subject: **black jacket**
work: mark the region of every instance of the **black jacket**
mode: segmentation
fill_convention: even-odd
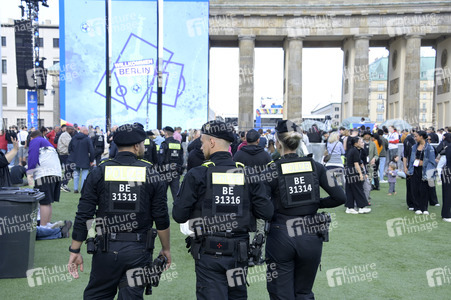
[[[241,150],[237,151],[234,156],[232,160],[243,163],[246,166],[252,167],[264,165],[268,164],[272,160],[270,156],[264,149],[264,148],[258,145],[246,145],[241,148]]]
[[[9,163],[4,154],[0,150],[0,187],[7,187],[11,186],[12,182],[11,181],[9,167],[8,168]]]
[[[21,165],[17,165],[17,166],[12,167],[10,171],[11,180],[12,184],[22,184],[23,182],[23,177],[26,176],[26,168]]]
[[[68,162],[75,163],[77,168],[88,169],[95,158],[94,150],[91,139],[86,135],[80,132],[74,135],[69,144],[69,153]]]
[[[204,166],[200,166],[192,169],[186,174],[176,198],[173,205],[172,213],[174,220],[178,223],[184,223],[195,216],[193,214],[195,210],[200,211],[205,197],[207,176],[207,172],[208,168]],[[249,183],[249,188],[251,196],[252,210],[252,214],[257,218],[268,220],[273,216],[274,208],[270,200],[267,195],[263,182]],[[210,161],[214,162],[216,166],[236,166],[229,152],[221,152],[223,151],[211,154]]]
[[[17,133],[13,130],[6,130],[5,139],[6,139],[8,144],[12,144],[11,136],[12,137],[16,139],[17,139]]]
[[[193,168],[202,165],[205,159],[204,155],[201,149],[202,144],[200,138],[198,138],[188,145],[188,150],[187,171],[188,171]]]

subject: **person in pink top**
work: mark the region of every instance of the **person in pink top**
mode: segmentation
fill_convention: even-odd
[[[181,131],[181,127],[175,127],[175,131],[173,135],[173,138],[177,140],[181,143],[182,141]]]

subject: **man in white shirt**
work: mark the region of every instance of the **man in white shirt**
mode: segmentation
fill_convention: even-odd
[[[19,148],[18,155],[19,159],[19,163],[21,163],[23,161],[27,162],[26,161],[28,156],[27,139],[28,135],[27,126],[23,126],[21,130],[17,135],[18,136]]]
[[[388,138],[389,146],[388,144],[389,156],[389,162],[392,161],[395,156],[398,155],[399,134],[393,126],[389,126],[388,128],[389,132]]]

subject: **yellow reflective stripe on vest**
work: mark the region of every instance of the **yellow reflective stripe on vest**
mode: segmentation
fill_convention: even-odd
[[[205,161],[202,165],[202,166],[207,167],[209,167],[211,165],[215,166],[214,162],[208,161],[206,163]]]
[[[177,143],[169,143],[168,145],[169,149],[174,150],[179,150],[181,149],[181,145]]]
[[[146,140],[145,138],[144,145],[150,145],[150,139],[147,138]]]
[[[158,152],[160,149],[160,145],[156,144],[156,151]]]
[[[141,167],[121,166],[105,166],[105,181],[121,181],[142,182],[146,182],[146,167]]]
[[[287,163],[281,165],[282,170],[282,174],[302,173],[303,172],[311,172],[313,171],[312,166],[310,161],[305,161],[301,162],[297,162]]]
[[[244,164],[239,162],[235,162],[235,164],[237,168],[242,167],[240,168],[245,168],[245,165]]]
[[[212,175],[212,184],[231,185],[244,185],[244,174],[242,173],[217,173],[213,172]]]

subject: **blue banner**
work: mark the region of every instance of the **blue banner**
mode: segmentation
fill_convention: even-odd
[[[112,125],[137,122],[144,124],[148,123],[148,129],[156,128],[157,94],[157,1],[129,0],[111,1],[110,31],[111,39],[111,97]],[[199,128],[208,119],[208,73],[209,39],[208,27],[209,17],[209,1],[182,1],[164,1],[163,52],[162,77],[163,87],[163,126],[180,126],[184,129]],[[60,0],[60,83],[61,117],[69,122],[87,125],[98,125],[102,127],[105,122],[105,101],[106,97],[105,78],[105,1],[78,1]]]
[[[28,123],[28,128],[33,128],[31,127],[37,128],[38,124],[37,113],[38,103],[37,92],[35,91],[28,91],[27,94],[27,108],[28,120],[27,125]]]

